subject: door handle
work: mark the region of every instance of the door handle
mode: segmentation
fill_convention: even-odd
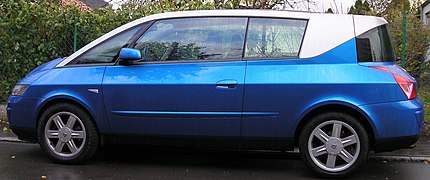
[[[221,80],[216,83],[216,88],[219,89],[235,89],[237,86],[238,82],[235,80],[227,79],[225,80]]]

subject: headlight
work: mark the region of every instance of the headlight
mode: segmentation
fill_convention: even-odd
[[[20,96],[26,91],[29,86],[30,85],[19,84],[15,85],[15,86],[12,91],[12,96]]]

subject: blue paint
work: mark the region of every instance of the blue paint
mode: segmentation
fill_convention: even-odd
[[[164,116],[146,116],[140,119],[128,116],[107,116],[111,123],[112,133],[148,134],[159,135],[186,135],[193,136],[197,135],[214,136],[240,136],[241,118],[239,115],[233,116],[228,116],[224,113],[224,118],[217,118],[213,120],[208,120],[217,112],[233,112],[240,113],[242,108],[245,72],[245,68],[246,62],[240,61],[235,62],[207,62],[187,63],[165,64],[145,64],[129,66],[110,66],[106,68],[103,84],[103,90],[105,106],[108,113],[112,113],[116,111],[142,111],[146,112],[150,111],[175,112],[193,112],[190,114],[183,114],[179,116],[168,118]],[[236,87],[231,90],[222,90],[218,89],[216,83],[226,79],[237,81]],[[198,112],[212,112],[208,114],[194,115]]]
[[[367,67],[370,66],[384,66],[392,72],[416,82],[413,78],[393,62],[376,63],[357,63],[357,55],[355,49],[355,38],[321,55],[308,59],[230,61],[224,62],[190,62],[128,65],[53,68],[63,59],[58,59],[37,68],[18,83],[31,85],[21,97],[11,96],[8,101],[8,115],[12,127],[35,129],[37,117],[43,105],[57,99],[66,99],[74,101],[87,109],[95,120],[101,134],[116,134],[194,136],[235,137],[293,138],[298,125],[306,114],[321,106],[335,104],[350,107],[363,115],[372,127],[376,140],[418,135],[423,122],[423,106],[419,98],[407,100],[391,73]],[[88,91],[88,89],[99,89],[99,94]]]
[[[59,58],[57,59],[56,59],[41,65],[33,70],[24,78],[20,81],[19,80],[18,84],[30,84],[32,83],[42,76],[57,65],[63,60],[65,59],[63,58]]]
[[[141,53],[139,50],[130,48],[121,48],[119,55],[119,59],[126,60],[138,60],[142,58]]]
[[[112,115],[117,116],[141,117],[156,117],[160,118],[164,117],[173,118],[179,117],[181,116],[189,118],[196,117],[208,117],[215,118],[236,117],[240,117],[244,116],[249,117],[273,116],[277,116],[279,114],[275,112],[176,112],[154,111],[112,111]]]

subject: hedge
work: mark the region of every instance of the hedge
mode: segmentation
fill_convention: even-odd
[[[88,43],[100,36],[118,27],[135,19],[156,13],[180,10],[209,9],[213,9],[213,4],[200,0],[189,2],[177,1],[168,1],[160,7],[158,3],[134,4],[125,4],[120,9],[114,10],[110,6],[90,11],[84,11],[73,5],[67,5],[63,6],[59,1],[37,0],[30,1],[24,0],[0,0],[0,70],[1,74],[0,79],[0,102],[5,102],[15,84],[34,68],[55,58],[68,56],[73,53],[73,47],[74,25],[77,29],[77,41],[78,49]]]
[[[174,11],[208,9],[214,9],[215,5],[224,9],[239,8],[239,0],[212,1],[204,0],[197,0],[183,1],[179,0],[163,1],[155,0],[141,1],[137,4],[130,3],[124,4],[121,8],[114,10],[109,6],[91,11],[80,10],[77,6],[71,5],[63,6],[59,0],[0,0],[0,88],[0,103],[6,101],[14,85],[29,72],[36,67],[55,58],[68,56],[73,53],[73,40],[75,26],[77,30],[77,45],[78,49],[100,36],[118,27],[135,19],[149,15],[163,12]],[[428,46],[428,40],[430,36],[430,30],[422,25],[419,19],[414,18],[417,8],[411,8],[408,14],[407,47],[407,70],[416,77],[421,76],[421,85],[430,86],[430,63],[423,63],[423,56]],[[397,56],[399,57],[401,44],[401,14],[397,9],[398,4],[390,2],[390,8],[382,14],[390,23]]]

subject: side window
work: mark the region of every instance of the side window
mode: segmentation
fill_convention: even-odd
[[[245,58],[277,58],[294,57],[298,57],[299,52],[307,23],[308,22],[304,20],[282,19],[256,18],[250,18],[245,53]]]
[[[209,18],[187,18],[162,20],[155,22],[135,44],[135,48],[141,50],[143,58],[141,61],[170,61],[193,60],[217,60],[240,59],[242,58],[243,47],[247,21],[247,18],[208,17]]]
[[[356,40],[357,47],[358,61],[361,62],[386,62],[395,61],[395,57],[387,27],[383,25],[370,30],[361,35],[358,36]]]
[[[137,26],[119,34],[112,37],[97,45],[88,51],[87,51],[80,56],[76,58],[68,64],[92,64],[107,63],[111,63],[115,62],[116,58],[117,55],[121,48],[124,47],[134,34],[136,34],[138,31],[142,26]]]

